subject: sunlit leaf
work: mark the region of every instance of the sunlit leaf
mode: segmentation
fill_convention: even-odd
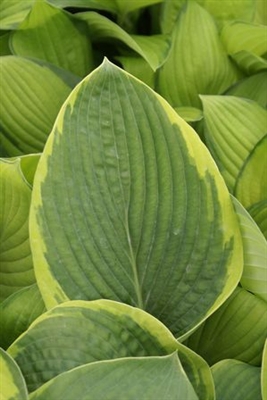
[[[28,400],[28,394],[25,382],[23,377],[19,368],[15,362],[10,355],[5,352],[1,347],[0,350],[0,360],[1,382],[1,400]]]
[[[198,330],[189,337],[187,345],[199,354],[211,365],[221,360],[232,358],[257,366],[261,366],[262,353],[266,337],[267,325],[267,311],[266,302],[242,288],[237,287],[229,299],[211,316],[206,321]]]
[[[38,166],[34,183],[31,216],[31,239],[37,281],[48,308],[68,299],[89,299],[108,298],[143,308],[161,320],[179,337],[187,333],[206,318],[229,296],[239,280],[242,268],[242,250],[237,222],[226,186],[206,148],[195,133],[162,98],[141,82],[107,61],[78,85],[62,108]]]
[[[205,133],[206,142],[230,190],[233,191],[238,176],[247,158],[259,140],[265,135],[266,131],[267,111],[256,103],[245,99],[232,96],[201,96],[204,111]]]
[[[203,119],[203,114],[201,110],[193,107],[176,107],[175,110],[187,123],[199,121]]]
[[[7,30],[12,29],[16,29],[19,24],[24,20],[34,4],[35,0],[1,0],[0,9],[0,29],[5,29]]]
[[[10,295],[18,290],[35,282],[29,238],[28,220],[31,197],[31,190],[29,186],[26,182],[20,170],[20,164],[19,160],[12,161],[0,160],[0,174],[1,178],[0,185],[0,238],[1,236],[0,255],[1,260],[0,267],[0,301],[2,301]]]
[[[79,76],[85,76],[91,71],[93,66],[91,45],[88,37],[76,27],[72,19],[63,11],[48,4],[43,0],[38,0],[34,5],[27,17],[18,30],[13,33],[10,44],[14,54],[25,57],[29,57],[41,59],[67,70]]]
[[[216,393],[216,399],[219,400],[258,400],[262,400],[260,385],[260,379],[261,369],[257,367],[238,361],[239,360],[227,359],[229,360],[224,360],[216,364],[212,367],[212,371],[215,383]]]
[[[188,106],[201,108],[201,102],[198,94],[219,94],[226,90],[237,78],[237,74],[221,43],[215,22],[209,13],[193,1],[187,3],[186,7],[182,9],[177,20],[172,34],[173,42],[169,56],[166,62],[159,71],[157,91],[161,94],[175,107]]]

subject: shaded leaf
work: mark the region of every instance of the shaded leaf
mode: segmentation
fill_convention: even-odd
[[[173,32],[173,44],[168,59],[159,71],[157,91],[162,95],[175,107],[188,106],[201,108],[201,102],[199,98],[199,94],[219,94],[226,90],[237,78],[237,74],[220,41],[218,32],[214,21],[210,14],[196,3],[192,1],[187,3],[186,7],[182,9],[176,22]]]
[[[206,142],[226,182],[229,189],[233,191],[238,176],[247,158],[256,144],[266,133],[266,129],[267,111],[256,103],[248,100],[231,96],[201,96],[204,113],[204,131]]]
[[[153,70],[149,65],[144,59],[140,57],[122,56],[117,56],[116,58],[122,65],[124,70],[125,70],[145,83],[154,89],[155,83],[155,74]]]
[[[15,362],[10,355],[5,352],[1,347],[0,349],[0,360],[1,382],[1,400],[10,400],[8,399],[17,400],[28,400],[28,395],[26,385],[23,377],[19,368]]]
[[[0,346],[5,349],[9,347],[19,335],[26,331],[27,329],[34,320],[46,310],[40,293],[36,284],[31,286],[23,288],[7,298],[0,306],[1,321],[0,332]]]
[[[257,366],[261,366],[262,352],[266,337],[267,325],[267,311],[266,302],[257,297],[244,289],[237,287],[229,299],[211,316],[206,321],[198,330],[188,338],[187,345],[199,354],[211,365],[221,360],[232,358]]]
[[[64,83],[62,79],[57,75],[47,66],[42,66],[30,60],[14,56],[6,56],[0,58],[0,72],[1,76],[0,85],[0,90],[4,95],[1,100],[0,117],[0,137],[1,145],[5,149],[9,156],[15,156],[23,154],[41,152],[43,148],[54,122],[58,112],[62,104],[72,89]]]
[[[252,205],[248,208],[248,210],[250,214],[256,222],[259,227],[267,240],[267,200],[264,200],[260,202]]]
[[[0,197],[0,223],[1,229],[0,234],[1,238],[0,255],[1,259],[0,276],[0,301],[2,301],[10,295],[18,290],[35,282],[30,245],[29,242],[28,219],[31,197],[31,191],[20,171],[19,160],[12,161],[0,160],[0,174],[1,178]]]
[[[188,375],[196,391],[206,399],[212,399],[212,393],[213,389],[210,371],[206,363],[197,355],[175,340],[166,327],[150,315],[141,310],[119,303],[107,300],[100,300],[92,302],[78,301],[71,301],[56,307],[39,317],[30,327],[8,350],[18,363],[23,371],[30,393],[46,382],[64,372],[69,371],[78,366],[97,361],[129,357],[160,356],[170,354],[177,350],[181,354],[183,369],[191,371]]]
[[[21,25],[18,30],[14,32],[11,38],[11,47],[14,54],[25,57],[29,57],[41,59],[67,70],[79,76],[85,76],[91,71],[93,66],[91,45],[89,40],[84,33],[77,29],[73,21],[69,15],[61,10],[54,7],[42,0],[38,0],[35,4],[25,20]]]
[[[257,367],[236,360],[230,359],[228,360],[224,360],[216,364],[212,367],[212,371],[215,383],[216,393],[216,400],[242,400],[244,399],[249,400],[262,400],[260,388],[260,379],[261,369]]]
[[[105,60],[102,65],[77,86],[61,110],[36,172],[31,213],[31,241],[34,254],[35,271],[41,292],[48,308],[68,299],[87,299],[108,298],[143,308],[161,320],[178,336],[186,334],[216,309],[230,294],[239,280],[242,267],[242,250],[238,225],[225,184],[207,150],[196,134],[161,97],[144,84]]]
[[[236,184],[234,192],[235,195],[245,208],[248,208],[254,204],[262,201],[267,200],[267,177],[266,173],[267,167],[267,135],[265,135],[255,146],[250,153],[239,174],[237,178]]]
[[[9,45],[10,33],[11,32],[7,32],[7,33],[1,35],[0,38],[0,56],[10,55],[11,53]]]
[[[40,154],[31,154],[29,155],[22,156],[19,158],[20,162],[20,168],[23,175],[28,184],[32,186],[37,166],[40,158]]]
[[[12,29],[16,29],[19,24],[24,20],[34,4],[35,0],[1,0],[0,11],[0,29],[7,30]]]
[[[33,393],[30,397],[31,400],[61,399],[70,400],[77,398],[81,400],[93,400],[102,398],[108,400],[113,400],[122,399],[133,400],[137,399],[152,400],[158,398],[165,400],[171,399],[195,400],[199,399],[187,378],[175,353],[172,355],[161,357],[131,358],[109,361],[104,361],[82,366],[60,375],[49,382]]]
[[[242,276],[240,282],[243,287],[266,301],[267,301],[267,242],[257,225],[250,216],[248,212],[244,208],[235,198],[233,198],[235,209],[239,219],[240,227],[243,241],[244,259],[244,267]]]

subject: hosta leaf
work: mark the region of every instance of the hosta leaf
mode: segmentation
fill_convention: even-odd
[[[232,55],[231,56],[231,57],[242,71],[243,71],[248,75],[250,75],[258,73],[262,71],[266,71],[267,69],[267,61],[263,58],[255,55],[247,51],[241,51]]]
[[[155,70],[165,61],[168,54],[171,43],[169,36],[165,35],[142,36],[134,35],[130,35],[118,25],[107,18],[95,12],[84,12],[75,15],[82,20],[87,22],[92,40],[97,41],[106,39],[109,43],[111,39],[121,42],[142,56],[148,63],[153,70]]]
[[[35,282],[29,239],[28,224],[28,219],[31,197],[31,190],[20,171],[19,160],[11,161],[0,160],[0,174],[1,178],[0,195],[0,235],[1,239],[0,254],[1,261],[0,268],[0,302],[16,291]]]
[[[258,141],[265,135],[266,131],[267,111],[256,103],[248,100],[231,96],[201,96],[204,111],[205,131],[205,137],[209,148],[230,190],[233,191],[237,177],[244,163]]]
[[[187,345],[199,354],[211,365],[223,359],[232,358],[257,366],[261,365],[262,351],[266,337],[267,325],[267,311],[266,302],[242,288],[237,287],[229,299],[211,316],[205,322],[196,332],[192,334],[188,340]]]
[[[267,242],[257,225],[250,216],[241,204],[234,198],[234,204],[238,216],[243,240],[244,260],[244,267],[242,277],[240,282],[243,287],[249,291],[255,294],[267,302]]]
[[[202,120],[203,116],[203,114],[201,110],[193,107],[179,107],[175,108],[175,110],[186,122],[191,123],[189,122],[194,122]]]
[[[68,299],[87,299],[108,298],[143,308],[163,321],[178,336],[183,335],[200,323],[228,297],[240,278],[242,266],[242,250],[237,222],[225,184],[207,150],[195,133],[162,98],[141,82],[107,61],[77,86],[61,110],[48,143],[37,168],[33,193],[31,219],[31,239],[34,256],[35,270],[39,286],[48,308]]]
[[[117,56],[116,58],[122,65],[124,70],[125,70],[145,83],[154,89],[155,83],[155,74],[151,67],[149,65],[144,59],[140,57],[122,56]]]
[[[11,38],[11,47],[14,54],[25,57],[31,57],[41,59],[67,70],[79,76],[84,76],[88,74],[93,67],[91,45],[89,39],[75,25],[73,20],[63,11],[48,4],[43,0],[38,0],[34,5],[26,20],[22,23],[18,30],[14,32]]]
[[[222,30],[220,35],[221,39],[225,46],[227,50],[228,54],[234,54],[244,50],[258,56],[261,56],[267,53],[267,26],[254,24],[250,24],[245,22],[236,21],[232,21],[224,26]]]
[[[0,346],[6,349],[20,334],[24,332],[35,319],[45,311],[45,307],[36,283],[34,285],[24,288],[15,293],[7,298],[0,306],[1,323],[0,330]]]
[[[261,106],[267,108],[267,71],[264,71],[248,77],[247,77],[231,87],[226,93],[226,95],[241,97],[247,98],[255,101]]]
[[[260,24],[267,25],[267,13],[266,2],[263,0],[256,0],[256,14],[254,20],[255,22]]]
[[[6,353],[3,349],[0,348],[0,360],[1,382],[1,400],[28,400],[28,394],[25,382],[23,377],[19,368],[15,362],[10,355]]]
[[[0,39],[0,56],[10,55],[11,53],[9,45],[10,33],[11,32],[8,32],[4,34],[1,34]]]
[[[16,29],[19,24],[24,20],[34,4],[35,0],[1,0],[0,9],[0,29],[5,29],[7,30],[12,29]]]
[[[0,90],[3,95],[1,100],[0,117],[0,145],[4,147],[9,156],[15,156],[23,154],[40,152],[43,148],[58,112],[62,104],[72,89],[47,66],[42,66],[27,59],[14,56],[6,56],[0,58],[0,72],[1,76],[0,85]]]
[[[267,371],[267,339],[266,339],[264,347],[262,359],[261,378],[261,388],[262,400],[266,400],[267,398],[267,383],[266,379]]]
[[[239,360],[227,359],[229,360],[224,360],[216,364],[212,367],[212,371],[215,383],[216,393],[216,399],[219,400],[244,400],[242,399],[251,400],[261,400],[260,379],[261,369],[257,367],[238,361]]]
[[[23,175],[25,179],[29,184],[31,186],[33,185],[33,181],[38,163],[40,158],[40,154],[30,154],[23,156],[19,157],[20,163],[20,168]]]
[[[124,304],[106,300],[100,300],[92,302],[78,301],[72,301],[56,307],[39,317],[30,327],[8,350],[9,354],[13,356],[20,366],[26,379],[27,385],[30,392],[36,389],[54,377],[81,365],[97,361],[128,357],[160,356],[170,354],[177,350],[182,364],[196,391],[204,399],[212,399],[212,382],[210,378],[210,370],[202,359],[177,341],[171,334],[166,327],[150,315],[141,310]]]
[[[235,195],[244,207],[248,208],[254,204],[267,199],[267,177],[266,173],[267,167],[267,135],[265,135],[256,145],[249,155],[238,176],[235,188]]]
[[[101,399],[113,400],[122,399],[133,400],[140,399],[153,400],[157,398],[164,400],[172,399],[173,400],[198,400],[199,398],[194,391],[184,372],[175,353],[171,355],[162,357],[130,358],[118,360],[98,362],[76,368],[66,373],[60,375],[41,387],[30,396],[30,400],[37,400],[58,399],[71,400],[78,398],[81,400],[90,400]]]
[[[201,108],[201,102],[199,98],[199,94],[218,94],[222,92],[234,82],[237,80],[237,74],[226,53],[220,41],[216,25],[209,13],[196,3],[192,1],[187,3],[187,6],[183,8],[176,22],[173,32],[173,44],[168,59],[159,71],[157,90],[175,107],[186,106]]]
[[[267,199],[255,204],[248,208],[248,210],[250,214],[256,222],[259,227],[267,240]]]

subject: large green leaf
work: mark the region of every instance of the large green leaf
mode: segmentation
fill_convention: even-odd
[[[14,56],[6,56],[0,58],[0,90],[2,94],[1,98],[0,119],[0,147],[3,146],[9,156],[15,156],[23,154],[40,152],[43,148],[54,122],[58,112],[62,104],[72,89],[57,75],[47,66],[38,64],[30,60]]]
[[[248,210],[250,214],[256,222],[259,227],[267,240],[267,199],[262,201],[258,202],[260,203],[253,204],[250,208],[249,206]]]
[[[28,400],[28,394],[26,386],[25,381],[18,366],[9,354],[8,354],[0,347],[0,360],[1,382],[1,392],[0,396],[1,400]]]
[[[167,57],[171,43],[169,36],[165,35],[142,36],[134,35],[130,35],[118,25],[107,18],[95,12],[84,12],[75,15],[80,19],[87,22],[90,35],[95,42],[105,39],[109,42],[111,40],[120,41],[143,57],[148,63],[153,70],[156,70],[159,66],[163,64]]]
[[[262,400],[260,384],[260,379],[261,369],[257,367],[238,361],[239,360],[227,359],[229,360],[224,360],[216,364],[212,367],[212,371],[215,383],[216,393],[216,399],[219,400],[258,400]]]
[[[225,184],[206,148],[195,133],[162,98],[141,82],[107,61],[77,86],[61,110],[36,172],[31,211],[31,240],[34,256],[35,270],[39,286],[48,308],[68,299],[87,299],[108,298],[134,305],[145,309],[160,319],[178,336],[185,334],[199,324],[229,296],[240,278],[242,267],[242,250],[238,225]]]
[[[18,30],[13,33],[10,43],[13,53],[20,56],[36,58],[41,59],[67,70],[79,76],[85,76],[91,71],[93,66],[91,45],[87,36],[75,26],[74,21],[67,13],[48,4],[43,0],[38,0],[34,5],[26,20],[21,25]]]
[[[23,21],[31,9],[35,1],[36,0],[1,0],[0,9],[0,29],[5,29],[7,30],[12,29],[16,29],[19,24]]]
[[[211,365],[221,360],[232,358],[257,366],[261,366],[262,353],[266,337],[267,327],[267,309],[266,302],[242,288],[237,287],[229,299],[211,316],[206,321],[198,330],[189,337],[187,345],[199,354]]]
[[[173,44],[168,58],[166,62],[159,71],[157,91],[161,94],[175,107],[186,106],[201,108],[201,102],[199,98],[199,94],[220,94],[236,81],[237,74],[220,41],[216,25],[211,15],[194,1],[190,1],[181,11],[175,25],[172,36]]]
[[[240,282],[243,287],[261,298],[267,302],[267,242],[257,225],[250,216],[248,212],[244,208],[235,198],[233,198],[235,207],[239,220],[243,242],[244,258],[244,267],[242,277]]]
[[[267,135],[265,135],[256,145],[251,151],[238,176],[237,179],[234,193],[240,202],[247,208],[251,207],[253,204],[258,203],[262,201],[267,200],[267,177],[266,173],[267,167]],[[266,121],[267,124],[267,118]]]
[[[31,189],[21,173],[19,160],[12,161],[0,160],[0,174],[1,178],[0,185],[0,236],[1,240],[0,253],[1,262],[0,267],[0,302],[16,291],[35,282],[31,252],[29,241],[29,232],[28,221],[31,198]]]
[[[248,100],[231,96],[201,96],[204,112],[205,129],[204,131],[207,144],[230,190],[233,191],[238,176],[247,158],[259,140],[265,135],[266,131],[267,111],[256,103]]]
[[[41,387],[30,396],[30,400],[37,400],[58,399],[71,400],[75,399],[84,400],[93,400],[97,399],[114,400],[122,399],[127,400],[153,400],[157,399],[166,400],[170,399],[175,400],[197,400],[199,399],[185,374],[176,354],[162,357],[131,358],[111,361],[104,361],[82,366],[60,375]]]
[[[45,307],[40,293],[36,284],[22,289],[10,296],[0,304],[1,325],[0,328],[0,346],[5,349],[10,346],[13,341],[22,333],[24,332],[35,319],[45,311]]]
[[[20,366],[25,377],[29,391],[33,391],[52,378],[81,365],[98,361],[129,357],[160,356],[170,354],[177,350],[183,367],[200,398],[209,400],[213,399],[213,386],[209,369],[206,363],[197,355],[177,341],[163,324],[142,310],[120,303],[107,300],[98,300],[93,302],[81,301],[71,301],[56,307],[39,317],[24,334],[20,336],[8,350]]]
[[[267,108],[267,71],[264,71],[245,78],[227,90],[226,95],[241,97],[247,98],[255,101],[261,106]]]

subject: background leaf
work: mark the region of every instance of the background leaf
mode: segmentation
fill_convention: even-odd
[[[37,281],[48,308],[67,299],[87,299],[108,298],[143,308],[161,320],[178,336],[182,336],[199,324],[229,296],[240,278],[242,265],[242,251],[237,223],[226,187],[212,159],[196,134],[163,99],[141,82],[106,61],[77,87],[62,109],[37,169],[33,193],[31,216],[31,237]]]
[[[267,200],[264,200],[260,202],[252,205],[252,206],[248,208],[248,210],[250,214],[256,222],[259,227],[267,240]]]
[[[261,377],[261,388],[262,400],[266,400],[267,398],[267,383],[265,377],[266,377],[267,369],[267,339],[266,339],[264,347],[262,360]]]
[[[8,154],[8,156],[15,156],[30,153],[36,153],[42,151],[58,112],[62,104],[72,89],[47,66],[42,66],[34,62],[24,58],[13,56],[7,56],[0,59],[0,75],[1,73],[0,87],[1,93],[5,94],[2,99],[0,111],[0,140],[1,144]]]
[[[5,352],[1,347],[0,349],[0,360],[1,382],[1,399],[5,400],[9,399],[16,400],[28,400],[28,395],[26,385],[23,377],[19,368],[15,362],[10,355]]]
[[[262,400],[260,390],[260,375],[261,371],[260,368],[235,360],[228,359],[230,360],[224,360],[216,364],[212,367],[212,371],[215,383],[216,393],[216,400],[232,400],[233,398],[236,400]]]
[[[231,55],[231,57],[238,66],[245,74],[250,75],[258,73],[267,70],[267,61],[263,58],[255,55],[250,52],[246,51],[241,51]]]
[[[14,54],[25,57],[29,57],[41,59],[58,66],[82,77],[88,74],[93,68],[92,51],[89,37],[75,26],[74,21],[69,14],[48,4],[42,0],[36,1],[26,19],[16,31],[12,35],[10,44]]]
[[[104,398],[108,400],[113,400],[122,399],[133,400],[137,399],[152,400],[159,398],[163,400],[172,399],[195,400],[199,399],[187,378],[178,359],[175,353],[173,355],[162,357],[131,358],[119,360],[97,362],[74,369],[69,372],[60,375],[30,395],[31,400],[59,399],[72,400],[75,398],[90,400]]]
[[[31,191],[20,171],[19,160],[11,161],[0,160],[0,174],[1,178],[0,195],[0,210],[1,242],[0,251],[1,261],[0,274],[1,278],[0,291],[0,301],[2,301],[10,295],[18,290],[35,282],[29,238],[29,232],[28,221],[31,198]]]
[[[203,104],[205,126],[204,131],[207,144],[226,182],[229,189],[233,191],[239,173],[247,158],[257,143],[266,133],[266,129],[267,111],[254,102],[232,96],[200,96]]]
[[[16,29],[17,27],[25,18],[34,4],[35,0],[1,0],[0,11],[0,29]]]

